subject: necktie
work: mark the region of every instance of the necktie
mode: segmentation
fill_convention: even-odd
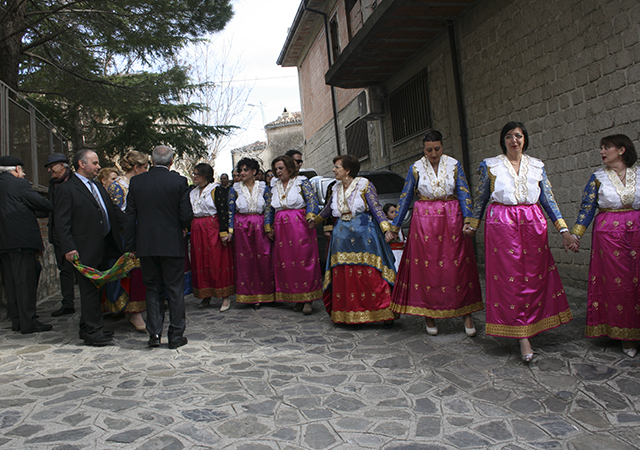
[[[103,236],[105,236],[109,233],[110,229],[108,217],[106,211],[102,205],[97,187],[93,181],[89,181],[90,186],[92,194],[97,202],[101,212],[103,219]]]

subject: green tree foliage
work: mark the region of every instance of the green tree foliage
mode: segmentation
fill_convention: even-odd
[[[191,83],[184,68],[175,62],[175,54],[187,44],[196,41],[205,34],[221,30],[233,14],[230,0],[109,0],[0,0],[0,79],[35,103],[72,141],[75,147],[90,145],[106,155],[125,152],[133,147],[144,152],[161,143],[172,146],[181,154],[202,155],[206,153],[205,139],[226,133],[230,127],[203,125],[192,120],[195,112],[206,109],[206,105],[180,102],[183,95],[203,87]]]

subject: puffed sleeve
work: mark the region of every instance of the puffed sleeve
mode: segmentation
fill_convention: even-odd
[[[275,213],[274,209],[271,204],[272,197],[272,193],[270,187],[265,185],[265,190],[263,194],[265,202],[265,210],[263,215],[264,219],[264,232],[269,233],[273,231],[273,225]]]
[[[390,231],[390,224],[385,215],[381,205],[380,205],[375,186],[369,181],[365,191],[365,200],[371,213],[379,224],[380,227],[383,232]]]
[[[234,223],[234,219],[236,208],[236,204],[237,194],[234,188],[232,186],[229,191],[228,205],[229,205],[228,212],[229,210],[228,233],[233,233]]]
[[[473,211],[473,204],[469,188],[468,183],[465,176],[464,170],[460,162],[456,162],[456,195],[458,199],[462,213],[464,218],[472,217]]]
[[[471,217],[465,217],[464,222],[465,224],[469,224],[472,228],[478,229],[487,204],[489,201],[491,194],[491,184],[490,182],[488,168],[484,160],[480,165],[477,172],[479,177],[478,183],[476,189],[476,196],[473,211]]]
[[[581,207],[576,223],[572,229],[572,233],[578,236],[582,236],[586,231],[586,230],[595,216],[598,205],[598,197],[599,183],[594,173],[592,174],[583,192]]]
[[[109,186],[107,190],[110,197],[112,201],[118,208],[122,209],[125,202],[126,194],[120,184],[116,182],[112,182]]]
[[[418,175],[414,168],[415,164],[412,164],[408,171],[399,201],[398,206],[398,214],[390,226],[390,230],[396,233],[398,233],[413,201],[414,195],[418,180]]]
[[[225,189],[221,188],[222,187],[218,186],[213,189],[212,195],[216,209],[219,221],[220,230],[219,234],[222,238],[228,235],[229,221],[229,205],[228,200]]]
[[[306,220],[314,220],[319,212],[319,207],[317,198],[308,179],[304,178],[301,182],[301,191],[302,195],[305,200],[306,204]]]
[[[547,213],[557,230],[560,231],[567,228],[566,222],[563,218],[553,194],[551,185],[546,174],[546,172],[543,167],[542,181],[541,179],[540,184],[541,191],[539,200],[541,205]]]

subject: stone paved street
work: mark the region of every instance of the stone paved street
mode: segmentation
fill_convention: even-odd
[[[256,449],[452,449],[456,448],[618,450],[638,448],[640,417],[640,358],[631,359],[622,354],[619,343],[606,340],[587,340],[582,337],[585,315],[586,292],[568,289],[575,321],[531,340],[538,359],[528,367],[520,361],[517,341],[485,337],[482,314],[474,315],[479,334],[477,338],[466,338],[460,318],[439,323],[440,335],[427,337],[422,318],[404,316],[391,331],[376,324],[357,329],[333,325],[317,301],[312,316],[303,316],[286,305],[264,306],[258,311],[234,304],[227,313],[219,313],[217,301],[209,309],[197,309],[198,300],[187,296],[188,345],[177,350],[146,348],[147,335],[135,331],[125,320],[106,319],[106,328],[116,332],[116,345],[100,348],[84,346],[77,338],[79,314],[53,319],[49,314],[59,306],[59,297],[49,297],[39,304],[40,318],[55,325],[52,332],[24,336],[10,331],[8,322],[1,323],[0,338],[0,449]]]

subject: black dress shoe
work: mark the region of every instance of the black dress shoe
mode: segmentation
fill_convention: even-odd
[[[110,345],[113,341],[113,337],[102,336],[97,338],[93,339],[84,338],[84,343],[85,345],[98,346],[105,346]]]
[[[148,342],[148,346],[151,347],[159,347],[161,343],[161,339],[160,335],[151,335],[149,340]]]
[[[188,339],[185,337],[181,337],[177,339],[177,340],[169,342],[168,347],[170,349],[177,349],[177,348],[185,345],[188,343]]]
[[[49,331],[53,328],[51,324],[45,324],[41,322],[37,321],[35,321],[34,327],[30,329],[26,330],[21,330],[22,335],[23,334],[29,334],[38,332],[42,332]]]
[[[114,334],[114,332],[112,331],[102,331],[102,336],[110,338],[113,338]],[[79,333],[79,338],[82,340],[87,340],[86,337],[85,332],[82,330],[80,330]]]
[[[53,317],[58,317],[60,316],[74,314],[75,312],[75,308],[71,308],[63,306],[61,308],[51,313],[52,318]]]

